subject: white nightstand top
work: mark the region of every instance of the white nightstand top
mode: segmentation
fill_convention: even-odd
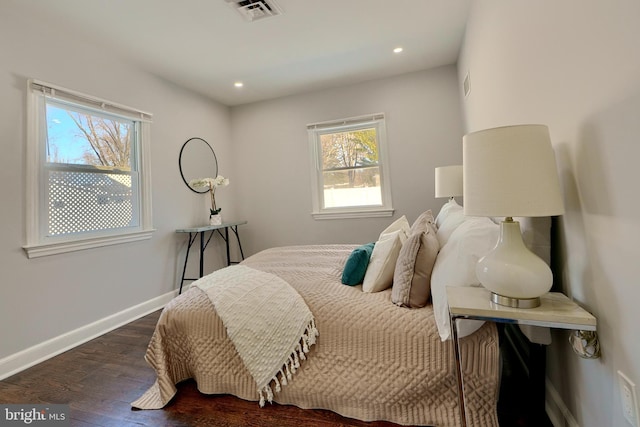
[[[493,303],[490,299],[490,291],[482,287],[447,287],[447,297],[451,316],[507,323],[512,323],[566,329],[596,331],[596,318],[562,293],[550,292],[541,297],[541,303],[539,307],[526,309],[507,307]]]

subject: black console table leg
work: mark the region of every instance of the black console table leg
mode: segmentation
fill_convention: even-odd
[[[229,233],[228,231],[229,227],[226,227],[225,230],[225,236],[226,248],[227,266],[231,266],[230,251],[229,237]]]
[[[238,226],[234,226],[236,227],[231,227],[231,229],[235,235],[238,243],[239,251],[240,249],[241,260],[243,260],[245,259],[243,251],[241,244],[240,238],[239,237]]]

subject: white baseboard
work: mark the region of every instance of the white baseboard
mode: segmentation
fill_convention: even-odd
[[[19,352],[0,359],[0,381],[30,367],[46,360],[119,327],[155,311],[161,308],[177,295],[177,290],[175,290],[119,312],[48,340]]]
[[[545,401],[545,409],[548,416],[554,427],[580,427],[580,426],[571,413],[563,401],[560,395],[548,378],[546,378],[545,383],[546,394]]]

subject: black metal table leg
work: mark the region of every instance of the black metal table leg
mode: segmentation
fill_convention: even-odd
[[[200,233],[200,250],[199,271],[199,277],[203,277],[204,265],[204,252],[206,245],[205,247],[204,238],[205,232],[203,231],[201,232]]]
[[[189,240],[182,273],[178,295],[181,294],[185,280],[190,280],[194,281],[198,279],[185,277],[189,254],[191,248],[200,233],[199,279],[204,277],[204,253],[214,234],[219,234],[225,241],[226,246],[227,266],[238,263],[231,260],[230,252],[229,231],[230,227],[236,236],[242,260],[244,260],[244,255],[237,229],[238,225],[246,224],[246,221],[242,221],[224,224],[200,227],[177,229],[176,232],[181,233],[189,233]],[[205,235],[207,231],[211,231],[207,239]],[[220,230],[224,228],[224,233]]]
[[[192,280],[190,279],[185,279],[186,270],[187,266],[190,249],[194,242],[198,234],[199,233],[193,233],[189,232],[188,246],[186,251],[185,260],[182,273],[179,291],[180,295],[183,287],[183,284],[185,280]]]
[[[230,253],[229,234],[228,229],[229,231],[229,227],[225,227],[225,236],[226,248],[227,266],[230,266],[231,264]]]
[[[244,255],[239,236],[238,231],[238,226],[234,226],[236,227],[231,227],[231,229],[234,233],[236,237],[238,243],[239,251],[240,249],[241,260],[244,260]]]

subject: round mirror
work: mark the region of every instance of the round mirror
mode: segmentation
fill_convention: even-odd
[[[182,178],[189,189],[197,193],[206,193],[209,189],[195,189],[189,185],[189,181],[200,178],[215,178],[218,174],[218,165],[216,156],[212,147],[202,138],[194,137],[186,141],[181,148],[179,156],[179,167]]]

